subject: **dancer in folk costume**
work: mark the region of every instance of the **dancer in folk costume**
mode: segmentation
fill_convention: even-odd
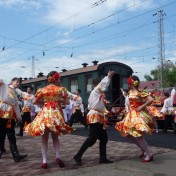
[[[48,142],[48,138],[50,131],[53,141],[53,145],[55,149],[56,155],[56,162],[60,167],[64,167],[65,166],[61,159],[60,158],[60,148],[58,136],[62,134],[66,134],[70,133],[72,130],[71,126],[66,125],[64,119],[62,109],[62,104],[69,104],[69,101],[67,92],[66,88],[58,86],[60,85],[60,76],[58,72],[54,71],[53,71],[49,73],[47,77],[48,81],[48,85],[38,90],[35,95],[35,99],[34,103],[39,104],[43,101],[43,106],[41,111],[39,111],[36,117],[33,122],[32,122],[25,128],[25,132],[33,136],[42,136],[42,150],[43,162],[41,166],[42,168],[46,169],[47,167],[47,158]]]
[[[167,133],[168,127],[170,125],[174,126],[174,109],[173,105],[175,93],[174,88],[171,93],[171,95],[169,95],[169,92],[165,92],[164,94],[166,97],[165,101],[164,99],[164,104],[160,112],[164,115],[165,119],[165,124],[163,132]]]
[[[65,110],[66,114],[66,118],[65,121],[68,122],[69,122],[73,113],[74,105],[74,101],[70,99],[70,104],[68,105],[66,105]]]
[[[20,130],[18,134],[16,135],[19,136],[23,136],[23,130],[24,126],[27,126],[25,125],[31,123],[31,112],[33,105],[34,98],[35,98],[33,94],[32,93],[33,88],[32,87],[28,87],[27,90],[27,92],[24,92],[19,89],[16,89],[16,92],[19,96],[23,98],[23,105],[21,115],[22,113],[22,122],[20,126]]]
[[[117,122],[115,127],[122,135],[127,137],[133,142],[140,148],[142,153],[141,153],[140,157],[142,158],[144,157],[143,161],[145,162],[149,162],[153,160],[153,156],[149,149],[148,145],[143,136],[146,133],[151,135],[154,130],[154,119],[153,117],[147,109],[148,106],[152,103],[154,99],[145,91],[140,91],[139,89],[140,81],[138,77],[136,76],[132,76],[128,78],[128,82],[130,90],[129,93],[129,111],[121,122]]]
[[[121,89],[121,91],[125,99],[125,104],[124,102],[125,108],[125,112],[128,113],[129,111],[129,103],[128,90]]]
[[[106,131],[105,127],[106,121],[104,113],[107,112],[104,103],[105,94],[103,92],[106,90],[110,83],[110,81],[112,77],[115,73],[114,71],[109,71],[107,76],[103,79],[101,81],[92,91],[88,100],[88,109],[90,110],[87,115],[87,122],[89,126],[89,130],[90,130],[89,136],[84,142],[77,154],[74,157],[74,158],[78,165],[82,165],[82,159],[81,161],[82,156],[87,149],[95,144],[95,143],[98,138],[100,140],[99,147],[100,153],[100,157],[99,162],[102,163],[112,163],[112,161],[108,160],[106,156],[106,147],[108,140],[107,132]]]
[[[81,96],[80,97],[81,90],[79,89],[78,88],[75,94],[73,94],[69,92],[68,93],[70,99],[74,101],[74,106],[72,115],[70,119],[69,125],[72,127],[73,123],[75,120],[81,123],[85,126],[85,129],[87,129],[88,125],[87,126],[86,119],[84,117],[84,108]]]
[[[159,133],[157,120],[159,119],[163,119],[163,117],[164,117],[162,113],[160,113],[160,111],[156,108],[155,104],[156,105],[155,97],[154,96],[152,92],[149,92],[149,94],[153,99],[154,97],[154,100],[151,105],[146,107],[150,114],[151,115],[154,117],[155,131],[157,133]]]
[[[16,143],[15,130],[15,124],[17,119],[21,119],[21,116],[19,107],[18,100],[15,90],[19,85],[20,81],[18,78],[13,78],[10,85],[5,84],[2,79],[1,81],[0,79],[0,159],[5,150],[4,146],[5,140],[5,136],[7,135],[10,145],[10,149],[14,160],[15,162],[19,162],[22,159],[28,156],[26,155],[20,155],[18,151]]]

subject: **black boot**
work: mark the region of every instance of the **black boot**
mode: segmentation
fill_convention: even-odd
[[[6,149],[4,147],[2,150],[3,153],[6,153]]]
[[[20,155],[17,148],[16,144],[14,144],[10,146],[10,148],[14,161],[14,162],[18,162],[22,159],[28,156],[27,154],[23,155]]]
[[[77,154],[73,157],[76,162],[78,165],[82,165],[82,159],[81,161],[82,156],[89,146],[89,138],[87,138],[81,147]]]
[[[100,147],[99,145],[100,152],[100,156],[99,163],[102,163],[109,164],[114,162],[112,161],[108,159],[107,160],[106,153],[106,143],[102,143],[100,140]]]
[[[2,156],[2,154],[6,152],[6,150],[7,149],[3,148],[1,149],[0,150],[0,160]]]
[[[82,165],[82,161],[80,156],[76,155],[73,157],[77,164],[77,165],[81,166]]]
[[[1,142],[0,143],[0,160],[2,156],[2,154],[6,152],[5,145],[5,140]]]
[[[109,164],[114,162],[106,158],[100,158],[99,163],[102,163]]]
[[[1,149],[0,152],[0,160],[1,158],[3,153]]]

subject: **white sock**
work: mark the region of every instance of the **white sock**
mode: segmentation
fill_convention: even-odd
[[[41,149],[42,151],[43,163],[47,163],[47,158],[48,144],[48,137],[49,133],[47,129],[44,134],[43,136],[42,134],[42,144]]]
[[[58,135],[56,133],[52,132],[51,134],[52,136],[54,149],[55,149],[56,158],[59,158],[60,160],[60,141],[59,143]]]
[[[147,156],[150,156],[148,157],[152,156],[151,151],[150,153],[149,147],[146,141],[143,137],[142,135],[142,137],[138,137],[137,139],[141,146],[144,150]]]

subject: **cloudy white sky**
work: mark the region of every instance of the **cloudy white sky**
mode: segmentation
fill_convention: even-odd
[[[163,21],[164,27],[165,53],[166,61],[171,60],[174,64],[176,61],[176,44],[175,30],[176,18],[176,0],[88,0],[12,0],[0,0],[0,76],[8,83],[13,76],[28,77],[32,77],[32,57],[35,57],[35,75],[42,71],[45,75],[50,71],[55,70],[61,71],[64,67],[69,70],[82,67],[81,64],[85,62],[92,66],[92,60],[97,60],[101,63],[109,61],[115,61],[124,63],[132,67],[135,73],[143,80],[144,75],[147,74],[158,65],[159,52],[158,41],[159,37],[158,32],[158,16],[153,14],[158,13],[159,10],[163,10],[166,15]]]

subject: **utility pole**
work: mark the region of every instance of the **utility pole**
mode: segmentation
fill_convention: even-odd
[[[33,55],[32,57],[32,73],[31,71],[32,75],[31,74],[32,78],[35,78],[35,59]]]
[[[165,50],[164,35],[164,23],[163,25],[164,16],[166,16],[165,12],[163,10],[159,10],[157,13],[153,14],[153,16],[157,15],[158,21],[157,19],[158,27],[158,49],[159,47],[158,55],[159,55],[158,59],[161,64],[160,73],[160,77],[161,87],[162,90],[163,86],[163,66],[165,59]]]

